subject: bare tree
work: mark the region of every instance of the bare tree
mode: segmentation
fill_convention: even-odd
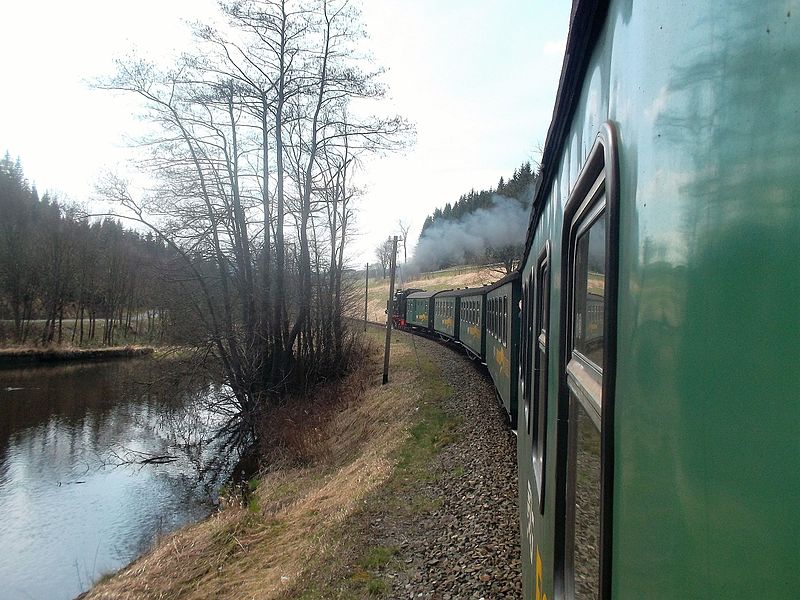
[[[381,98],[383,91],[375,79],[378,73],[363,70],[352,43],[360,34],[357,16],[346,1],[319,0],[310,6],[284,0],[248,0],[223,7],[237,33],[231,37],[207,27],[196,28],[205,51],[164,73],[141,61],[120,64],[117,76],[100,87],[134,93],[142,99],[148,118],[160,127],[147,144],[153,154],[140,163],[159,183],[147,194],[135,195],[122,179],[110,177],[101,190],[106,198],[118,200],[133,218],[148,227],[183,261],[198,326],[196,344],[204,343],[222,364],[234,409],[225,430],[232,445],[245,446],[256,437],[260,419],[295,383],[305,385],[339,372],[346,360],[342,273],[355,189],[349,181],[360,154],[393,149],[408,129],[400,117],[354,120],[348,108],[350,101]]]
[[[378,261],[381,266],[383,274],[383,278],[385,279],[390,265],[392,249],[392,240],[386,240],[378,245],[375,250]]]
[[[398,222],[401,233],[401,239],[403,247],[404,260],[404,264],[408,263],[407,262],[407,249],[408,233],[411,227],[410,223],[406,225],[402,219]]]
[[[522,255],[523,249],[520,244],[509,244],[509,245],[487,248],[486,255],[487,260],[495,261],[495,265],[490,269],[494,272],[504,276],[514,271],[519,264]]]

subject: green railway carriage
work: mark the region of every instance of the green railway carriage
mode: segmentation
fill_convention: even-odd
[[[800,1],[738,0],[686,3],[578,0],[573,5],[567,49],[521,269],[521,298],[518,448],[524,598],[537,600],[698,598],[707,599],[797,598],[800,587],[800,515],[800,318]]]
[[[485,305],[484,301],[485,291],[481,288],[474,289],[462,289],[460,300],[460,313],[458,339],[468,352],[483,362],[485,357],[485,338],[484,334],[485,312]]]
[[[434,323],[433,328],[435,332],[450,339],[456,339],[459,325],[459,295],[457,290],[443,292],[436,294],[434,301]]]
[[[428,329],[432,329],[434,314],[434,309],[432,299],[434,292],[421,291],[409,294],[406,298],[406,324],[413,327]]]
[[[485,334],[485,361],[499,396],[509,416],[512,426],[516,429],[517,417],[518,362],[520,281],[519,272],[514,272],[487,288],[485,299],[486,305]]]

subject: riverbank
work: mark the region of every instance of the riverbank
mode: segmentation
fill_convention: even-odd
[[[150,346],[122,346],[121,347],[91,348],[55,347],[38,348],[34,347],[24,348],[6,348],[0,349],[0,367],[13,367],[29,365],[79,361],[107,360],[112,359],[142,357],[154,354],[155,348]]]
[[[381,387],[381,329],[373,328],[368,335],[374,340],[361,368],[323,395],[318,404],[333,407],[311,423],[291,419],[275,425],[284,430],[285,451],[277,465],[250,482],[251,493],[245,502],[234,501],[208,519],[163,538],[155,548],[118,573],[103,580],[85,595],[85,599],[183,598],[345,599],[429,595],[434,588],[442,594],[435,597],[475,597],[512,598],[519,594],[519,554],[513,436],[503,425],[503,416],[484,376],[466,359],[434,343],[397,332],[393,337],[390,383]],[[461,389],[466,379],[471,388]]]

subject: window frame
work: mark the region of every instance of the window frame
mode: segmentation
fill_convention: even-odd
[[[502,297],[502,306],[501,329],[501,335],[502,345],[507,348],[508,344],[508,295],[504,294]]]
[[[496,337],[496,326],[495,319],[496,317],[494,309],[494,298],[487,298],[487,331],[493,336],[491,337]]]
[[[532,431],[532,409],[533,405],[532,374],[532,354],[533,342],[531,318],[532,314],[531,306],[534,296],[534,286],[532,272],[523,284],[523,301],[521,318],[522,322],[523,347],[521,365],[521,382],[525,411],[526,431],[529,436]]]
[[[559,398],[557,416],[555,563],[556,598],[571,600],[574,596],[574,497],[574,451],[578,431],[573,426],[572,396],[578,397],[582,391],[600,399],[599,404],[593,400],[601,409],[597,423],[600,435],[600,502],[598,587],[600,600],[611,599],[614,462],[614,394],[616,383],[616,355],[619,266],[619,211],[620,199],[617,131],[614,123],[606,122],[601,128],[565,204],[561,247],[560,290],[558,377]],[[606,270],[603,333],[603,368],[599,371],[592,362],[573,350],[573,328],[575,280],[575,252],[578,239],[603,213],[606,217]],[[567,535],[573,536],[568,544]]]
[[[538,503],[540,514],[544,514],[546,474],[548,394],[547,394],[550,341],[549,343],[550,299],[544,304],[543,285],[543,274],[547,274],[547,291],[549,296],[551,289],[551,248],[549,239],[545,241],[535,264],[534,278],[533,323],[532,327],[531,362],[532,366],[531,387],[531,416],[530,439],[533,477],[537,488]],[[542,348],[541,331],[545,331],[544,350]],[[540,364],[544,353],[544,369]],[[544,313],[543,306],[547,306],[547,314]]]

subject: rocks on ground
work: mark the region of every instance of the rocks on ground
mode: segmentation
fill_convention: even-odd
[[[517,501],[516,438],[507,424],[504,410],[497,399],[490,377],[464,356],[429,340],[416,339],[418,348],[428,353],[454,392],[444,401],[443,410],[460,420],[455,442],[444,447],[431,467],[434,476],[420,488],[408,491],[409,498],[399,498],[400,502],[421,503],[429,508],[417,512],[413,517],[386,512],[372,515],[367,535],[369,543],[398,549],[397,554],[383,574],[391,587],[390,598],[448,599],[467,598],[504,599],[521,597],[520,552]]]

